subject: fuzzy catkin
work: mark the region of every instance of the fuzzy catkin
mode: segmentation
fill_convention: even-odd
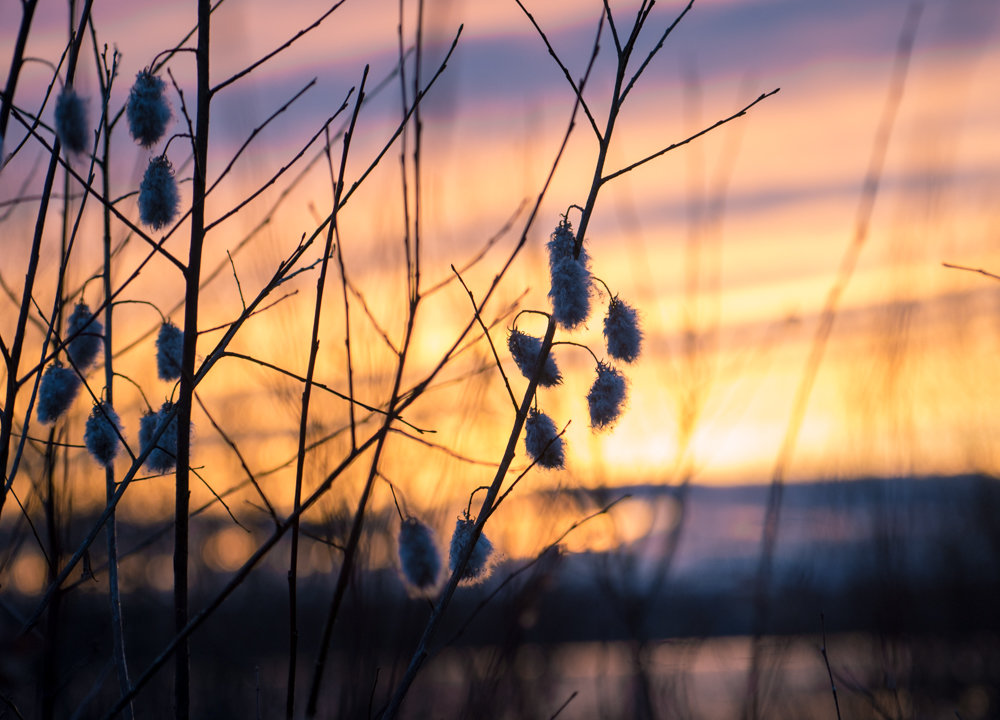
[[[170,421],[166,428],[147,457],[145,463],[146,467],[154,472],[165,473],[175,469],[178,437],[178,422],[176,414]],[[153,446],[154,437],[173,409],[174,404],[168,401],[163,404],[158,412],[144,414],[140,421],[139,439],[140,443],[140,452],[145,453],[147,449]]]
[[[564,443],[563,438],[558,435],[556,425],[549,416],[542,412],[532,409],[526,419],[525,448],[529,456],[541,467],[551,469],[560,469],[564,467],[565,461]]]
[[[158,377],[163,380],[170,381],[180,378],[182,366],[183,336],[182,331],[169,321],[162,324],[156,340],[157,352],[156,356]]]
[[[602,430],[613,424],[621,414],[626,396],[626,384],[624,376],[615,368],[600,361],[597,366],[597,376],[587,396],[592,428],[596,430]]]
[[[37,411],[38,420],[43,423],[49,423],[53,422],[67,411],[75,398],[80,386],[80,379],[74,371],[57,363],[49,366],[45,371],[42,377],[38,394]]]
[[[95,406],[86,422],[84,437],[86,447],[95,460],[104,467],[109,467],[117,455],[120,444],[119,434],[122,430],[121,422],[117,414],[109,403],[104,401]]]
[[[87,127],[85,103],[71,86],[65,86],[57,98],[55,109],[55,126],[57,135],[61,143],[68,151],[78,154],[84,151],[87,139]]]
[[[131,135],[142,147],[149,148],[158,142],[163,136],[171,116],[170,108],[164,96],[165,82],[147,69],[138,72],[130,92],[126,112]]]
[[[141,221],[156,231],[172,222],[177,213],[179,202],[179,195],[171,164],[165,155],[152,157],[145,172],[139,191],[139,208]]]
[[[568,222],[562,221],[548,241],[550,277],[550,289],[548,295],[552,304],[553,316],[561,327],[570,330],[575,329],[589,317],[593,282],[589,268],[589,257],[581,245],[579,256],[575,255],[576,241]]]
[[[493,550],[493,545],[484,534],[481,534],[460,577],[461,582],[470,584],[485,580],[489,573],[489,563]],[[449,570],[454,573],[462,557],[469,545],[475,521],[465,515],[457,520],[455,530],[450,543],[449,560]]]
[[[67,352],[72,361],[81,371],[90,367],[100,351],[103,338],[103,324],[91,315],[90,307],[81,302],[76,305],[67,322],[67,337],[71,338],[67,345]]]
[[[556,263],[560,260],[573,257],[586,267],[590,268],[590,257],[585,247],[581,246],[578,257],[575,252],[576,238],[572,230],[572,226],[569,222],[564,220],[559,224],[547,243],[549,268],[551,272]]]
[[[530,379],[536,370],[542,346],[541,340],[515,329],[511,330],[508,340],[508,347],[515,362],[524,377]],[[546,359],[538,380],[538,385],[545,387],[551,387],[561,383],[562,377],[553,358],[550,353]]]
[[[415,518],[410,517],[402,522],[398,537],[398,552],[402,574],[407,583],[419,590],[425,590],[436,585],[441,567],[441,558],[432,530],[426,525]]]
[[[628,363],[634,362],[640,354],[643,334],[639,324],[637,310],[615,296],[610,301],[607,314],[604,320],[604,327],[603,331],[609,355],[618,360]]]

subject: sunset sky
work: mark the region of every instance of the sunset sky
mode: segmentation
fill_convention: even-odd
[[[910,3],[901,1],[699,0],[630,95],[614,137],[608,169],[620,168],[729,116],[766,91],[781,90],[743,117],[608,184],[599,198],[587,242],[595,274],[641,311],[647,352],[626,372],[630,380],[629,411],[610,432],[591,433],[584,400],[594,363],[579,347],[555,347],[566,384],[540,393],[539,403],[567,432],[568,470],[532,474],[523,489],[647,482],[766,483],[785,435],[821,309],[856,229],[861,195]],[[1000,6],[993,0],[928,0],[922,10],[866,242],[844,295],[788,471],[789,479],[998,470],[1000,285],[982,275],[942,268],[942,261],[1000,272]],[[428,0],[424,78],[430,77],[463,22],[458,50],[422,108],[424,287],[432,287],[463,265],[541,188],[569,121],[574,94],[514,0]],[[277,59],[215,96],[209,175],[215,177],[250,132],[314,77],[317,84],[260,135],[209,206],[215,218],[284,165],[336,109],[370,64],[369,93],[397,62],[397,2],[349,0],[322,26]],[[445,378],[409,418],[476,465],[399,437],[383,471],[413,506],[452,517],[502,454],[511,419],[510,401],[482,341]],[[244,294],[253,295],[283,256],[330,211],[329,176],[325,159],[311,169],[253,242],[237,252],[237,244],[269,212],[294,173],[209,237],[205,268],[226,267],[203,295],[205,328],[228,322],[241,310],[226,251],[232,251]],[[247,461],[280,503],[289,502],[289,469],[262,475],[294,456],[299,387],[259,367],[226,359],[200,390],[218,420],[239,438]],[[404,320],[398,145],[345,208],[340,227],[348,273],[383,328],[398,340]],[[582,114],[526,244],[486,312],[486,321],[504,316],[491,335],[503,346],[515,299],[525,308],[548,310],[545,241],[568,206],[584,203],[597,154],[594,136]],[[95,2],[97,38],[122,52],[112,106],[121,107],[135,73],[194,26],[192,3]],[[221,80],[289,38],[325,11],[324,2],[225,2],[213,17],[213,77]],[[309,273],[288,286],[294,295],[249,324],[235,348],[304,375],[316,277]],[[526,3],[575,78],[583,75],[602,4],[546,0]],[[471,315],[465,292],[455,282],[429,297],[419,321],[410,379],[432,365]],[[355,301],[351,318],[359,396],[375,404],[386,400],[389,351]],[[349,184],[370,162],[400,119],[399,83],[390,84],[365,106],[348,168]],[[218,491],[242,481],[240,468],[205,417],[196,415],[195,458]],[[27,202],[0,224],[0,273],[17,295],[35,206]],[[320,372],[323,383],[345,390],[340,279],[328,289]],[[179,324],[183,280],[165,263],[146,271],[128,297],[152,300]],[[65,3],[42,1],[28,54],[56,60],[66,41]],[[138,382],[154,405],[171,393],[149,364],[153,337],[121,354],[119,370]],[[522,211],[481,262],[462,276],[481,298],[527,220]],[[602,125],[613,78],[614,46],[605,28],[597,66],[584,94]],[[116,196],[135,189],[148,158],[119,127]],[[69,285],[77,289],[98,266],[99,212],[90,208]],[[0,202],[16,197],[42,149],[30,142],[0,173]],[[159,324],[154,310],[122,305],[116,343],[123,349]],[[32,63],[18,87],[18,107],[37,110],[52,69]],[[684,4],[660,2],[640,43],[643,58]],[[325,397],[316,405],[316,438],[344,424],[344,404]],[[135,438],[142,398],[123,384],[117,391],[128,438]],[[193,57],[182,53],[168,63],[190,105],[195,95]],[[562,338],[588,344],[602,357],[600,302],[586,330]],[[190,178],[185,139],[175,138],[169,151],[180,178]],[[145,254],[134,242],[118,258],[120,282]],[[344,447],[333,443],[313,456],[312,482]],[[92,48],[76,88],[96,96]],[[0,25],[0,61],[11,52],[15,22]],[[171,488],[160,478],[136,490],[167,501]],[[501,346],[504,365],[518,396],[525,384]],[[16,304],[8,301],[0,314],[4,334],[15,324]],[[622,28],[638,3],[611,2]],[[537,317],[521,316],[518,327],[538,335],[545,326]],[[19,0],[0,0],[0,18],[19,17]],[[50,308],[54,272],[40,286],[40,305]],[[185,257],[185,225],[166,246]],[[185,131],[173,92],[174,132]],[[24,136],[14,122],[4,152]],[[219,333],[205,334],[198,351],[209,351]],[[137,217],[134,199],[122,201],[123,211]],[[96,282],[85,296],[99,302]]]

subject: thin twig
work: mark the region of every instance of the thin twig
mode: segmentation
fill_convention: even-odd
[[[266,496],[249,467],[243,455],[234,441],[223,429],[208,410],[197,391],[194,396],[197,403],[213,427],[223,440],[233,451],[247,476],[247,479],[252,485],[265,505],[269,514],[276,525],[279,521],[275,510]],[[213,490],[213,495],[222,503],[221,499]]]
[[[550,720],[555,720],[562,712],[578,695],[578,691],[573,691],[564,703],[557,709],[553,715],[551,715]]]
[[[310,382],[307,378],[298,375],[288,370],[258,358],[233,351],[224,351],[221,356],[242,359],[278,372],[299,382],[315,387],[358,406],[370,412],[384,415],[387,411],[369,405],[331,388],[325,384],[314,380]],[[422,433],[427,431],[409,423],[401,418],[397,417],[399,421],[416,431]]]
[[[753,107],[764,100],[778,93],[780,88],[762,94],[743,108],[729,117],[725,118],[679,142],[672,144],[652,154],[621,169],[602,177],[601,182],[605,183],[669,152],[683,146],[723,125],[743,116]]]
[[[664,31],[656,45],[649,53],[623,90],[620,97],[621,102],[623,102],[651,61],[664,45],[666,40],[680,22],[690,10],[694,4],[694,0],[690,0],[687,5],[671,24]]]
[[[500,373],[512,404],[516,412],[518,407],[517,402],[508,380],[501,361],[486,325],[482,319],[480,312],[476,304],[475,298],[472,292],[468,287],[458,271],[451,264],[451,269],[465,290],[469,297],[473,307],[474,316],[480,325],[491,350],[496,363],[496,366]]]
[[[514,0],[536,30],[546,47],[550,55],[555,61],[575,94],[579,99],[580,104],[597,138],[598,142],[602,142],[602,134],[582,95],[582,87],[578,87],[567,68],[552,46],[547,36],[538,24],[534,17],[527,9],[520,0]],[[615,42],[618,47],[618,39],[615,33]],[[610,18],[610,9],[606,14]]]
[[[820,649],[825,665],[827,671],[836,712],[837,719],[841,720],[841,714],[837,692],[837,688],[829,659],[827,648],[827,640],[825,626],[825,619],[822,612],[820,615],[822,634],[822,645]]]
[[[443,453],[457,460],[472,465],[495,468],[498,466],[497,462],[492,460],[481,460],[464,455],[452,449],[448,445],[433,442],[425,438],[408,433],[403,430],[394,427],[391,431],[426,447]]]
[[[298,40],[322,24],[322,22],[341,6],[347,0],[341,0],[329,8],[326,12],[310,25],[297,32],[293,37],[277,48],[220,83],[210,89],[211,96],[245,76],[291,46]]]
[[[942,262],[942,266],[946,268],[978,273],[995,280],[1000,280],[1000,275],[998,275],[981,268],[975,268],[944,262]]]

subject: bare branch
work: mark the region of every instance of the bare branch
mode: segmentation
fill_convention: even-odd
[[[640,166],[663,155],[668,152],[681,147],[731,121],[743,116],[757,104],[779,92],[781,88],[777,88],[761,95],[739,111],[728,117],[718,121],[711,126],[706,128],[683,140],[673,144],[624,168],[604,176],[600,179],[602,184],[631,171]]]

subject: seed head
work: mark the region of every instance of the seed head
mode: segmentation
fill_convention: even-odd
[[[515,362],[524,377],[530,379],[533,375],[538,365],[538,361],[542,346],[541,340],[526,334],[516,329],[512,329],[508,338],[508,347]],[[553,358],[550,353],[546,358],[538,383],[541,387],[551,387],[562,383],[562,377]]]
[[[165,473],[174,469],[176,465],[177,444],[178,436],[178,422],[175,414],[169,423],[153,449],[148,455],[145,462],[147,468],[154,472]],[[140,443],[140,452],[144,453],[146,449],[153,446],[153,440],[160,427],[166,422],[174,404],[168,401],[163,404],[158,412],[144,414],[140,421],[139,439]]]
[[[171,164],[165,155],[152,157],[140,185],[139,196],[140,217],[143,223],[157,230],[171,223],[176,215],[179,203],[179,196]]]
[[[564,443],[563,438],[558,435],[556,426],[552,419],[544,413],[532,409],[526,420],[525,448],[529,456],[541,467],[552,469],[563,469],[565,462]]]
[[[56,363],[46,369],[41,379],[38,398],[37,411],[38,420],[43,423],[49,423],[53,422],[67,411],[74,400],[80,386],[80,379],[73,370]]]
[[[122,428],[119,417],[110,404],[104,401],[95,406],[86,422],[84,438],[87,449],[97,462],[105,467],[109,467],[118,453],[120,442],[119,438]]]
[[[596,430],[602,430],[612,425],[621,414],[626,397],[626,384],[624,376],[615,368],[600,361],[597,366],[597,376],[587,396],[589,406],[592,428]]]
[[[85,103],[77,94],[71,86],[65,86],[57,98],[55,110],[55,124],[57,136],[64,147],[69,151],[76,154],[83,153],[87,140],[87,127]]]
[[[638,316],[635,309],[615,296],[610,301],[607,314],[604,321],[604,334],[609,355],[615,359],[630,363],[637,359],[640,353],[643,334],[639,325]]]
[[[144,148],[150,148],[160,140],[164,134],[171,115],[170,108],[164,96],[165,82],[145,68],[137,74],[135,82],[131,88],[126,109],[130,132],[135,140]]]
[[[419,520],[412,517],[402,521],[398,537],[398,548],[401,570],[406,582],[418,590],[427,590],[436,585],[441,566],[440,554],[431,529]]]
[[[459,579],[464,583],[473,584],[486,579],[490,572],[489,563],[493,550],[492,543],[482,533],[477,541],[467,564]],[[455,530],[450,543],[449,562],[449,568],[453,574],[459,562],[469,545],[475,522],[465,514],[457,520]]]
[[[156,341],[157,355],[157,365],[158,377],[163,380],[172,381],[180,378],[182,366],[183,332],[169,321],[162,324]]]
[[[90,309],[86,304],[81,302],[76,305],[67,322],[67,337],[71,338],[67,346],[67,352],[75,365],[82,371],[91,366],[100,350],[103,337],[103,325],[91,313]]]

